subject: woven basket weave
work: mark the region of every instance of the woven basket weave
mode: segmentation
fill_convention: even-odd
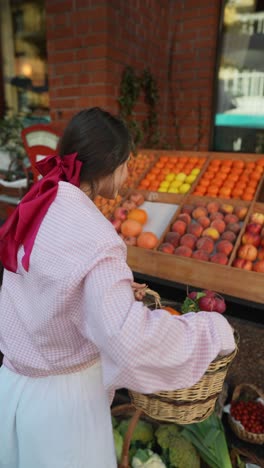
[[[232,353],[223,357],[216,358],[209,366],[207,370],[200,380],[190,388],[171,391],[161,391],[154,394],[144,394],[133,391],[129,391],[132,403],[138,409],[140,409],[150,417],[157,420],[167,422],[172,422],[180,424],[188,424],[202,421],[211,415],[214,410],[216,401],[221,392],[228,369],[230,364],[236,355],[238,348],[239,336],[235,331],[236,348]]]
[[[229,424],[233,431],[238,437],[244,441],[260,445],[264,444],[264,434],[258,434],[246,431],[241,424],[239,424],[233,420],[233,418],[229,414],[228,419]],[[244,392],[251,395],[253,399],[260,398],[264,399],[264,395],[262,391],[254,385],[250,384],[239,384],[235,389],[232,397],[232,401],[236,401],[240,399],[241,394]]]

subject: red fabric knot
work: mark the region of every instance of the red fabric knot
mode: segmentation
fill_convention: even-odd
[[[17,255],[19,247],[23,245],[25,254],[22,259],[22,265],[27,272],[29,267],[30,256],[34,242],[42,221],[46,214],[57,193],[59,181],[65,181],[79,187],[80,183],[80,174],[82,162],[77,159],[77,153],[64,156],[49,156],[37,163],[36,167],[43,177],[35,184],[32,187],[23,198],[16,209],[8,219],[0,230],[0,259],[4,267],[13,272],[17,272]]]

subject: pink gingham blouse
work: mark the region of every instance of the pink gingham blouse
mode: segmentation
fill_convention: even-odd
[[[5,271],[0,297],[0,348],[5,355],[4,365],[23,375],[37,377],[74,372],[91,365],[101,359],[105,386],[113,388],[125,387],[146,393],[161,390],[167,390],[188,387],[198,381],[212,360],[220,353],[224,354],[232,351],[235,345],[231,328],[225,318],[217,313],[190,313],[181,317],[173,316],[161,310],[151,311],[135,300],[131,286],[132,274],[126,262],[126,247],[112,225],[80,189],[66,182],[60,182],[57,196],[48,211],[38,232],[31,255],[29,271],[25,271],[21,266],[22,248],[18,252],[18,274]]]

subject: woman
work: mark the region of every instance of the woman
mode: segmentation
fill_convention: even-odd
[[[211,361],[218,355],[231,352],[235,347],[232,330],[225,318],[216,313],[191,313],[181,317],[171,316],[161,310],[150,311],[140,302],[135,300],[132,274],[126,263],[126,247],[109,221],[101,214],[92,201],[97,194],[107,198],[114,198],[127,176],[127,164],[131,148],[131,140],[123,122],[98,108],[81,111],[71,120],[60,142],[60,156],[47,158],[37,165],[43,177],[24,198],[17,210],[6,223],[0,232],[0,258],[5,268],[0,301],[0,348],[5,356],[0,373],[0,467],[11,468],[115,468],[116,464],[113,443],[108,392],[112,394],[114,389],[125,387],[145,393],[189,387],[199,380]]]

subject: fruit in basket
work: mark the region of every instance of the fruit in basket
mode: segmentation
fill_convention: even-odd
[[[203,237],[199,239],[198,238],[197,244],[196,246],[198,250],[202,250],[210,254],[213,252],[214,248],[214,241],[209,237]]]
[[[142,209],[138,208],[135,208],[130,211],[127,216],[127,219],[135,220],[136,221],[143,225],[147,222],[148,217],[146,211]]]
[[[255,246],[256,247],[260,246],[261,238],[258,234],[254,234],[250,232],[245,232],[243,236],[242,237],[242,244],[250,244]]]
[[[209,218],[206,216],[202,216],[197,219],[197,223],[198,223],[204,228],[205,228],[209,227],[211,222]]]
[[[188,247],[193,250],[195,247],[197,239],[196,236],[195,236],[191,234],[185,234],[181,237],[180,241],[180,245]]]
[[[184,224],[188,224],[191,223],[191,216],[185,213],[181,213],[178,218],[180,220],[184,222],[186,223]]]
[[[238,234],[240,230],[240,224],[238,223],[229,223],[228,225],[227,223],[226,230],[228,230],[234,232],[236,234]]]
[[[190,204],[184,204],[182,207],[182,208],[181,212],[184,213],[189,214],[191,217],[192,212],[194,208],[194,205]]]
[[[252,261],[243,259],[241,258],[236,258],[233,263],[233,265],[234,267],[244,269],[248,271],[251,271],[253,267],[253,265]]]
[[[253,213],[250,218],[250,222],[257,223],[261,225],[261,227],[264,223],[264,214],[256,212],[257,213]]]
[[[174,254],[178,256],[191,257],[192,255],[192,249],[186,246],[180,246],[175,249]]]
[[[250,244],[245,244],[240,247],[238,251],[238,258],[241,258],[246,260],[255,261],[257,257],[258,252],[256,247]]]
[[[150,232],[143,232],[138,236],[137,241],[137,246],[140,247],[148,249],[152,249],[156,247],[158,243],[158,239],[156,235],[154,233]]]
[[[262,260],[255,262],[253,265],[253,271],[257,272],[264,273],[264,260]]]
[[[229,204],[222,204],[220,208],[220,210],[223,211],[221,212],[225,214],[229,214],[233,213],[234,209],[233,205]]]
[[[122,203],[122,208],[123,208],[129,212],[130,211],[133,209],[135,209],[137,205],[136,204],[136,203],[131,200],[127,200]]]
[[[247,401],[240,400],[236,401],[231,401],[231,407],[230,414],[234,420],[240,422],[246,431],[251,433],[260,434],[264,434],[264,406],[261,402],[255,401]]]
[[[138,193],[135,193],[130,195],[129,200],[133,201],[137,206],[139,206],[143,204],[145,200],[144,201],[144,196],[142,194]]]
[[[181,235],[184,235],[187,229],[187,227],[186,223],[180,220],[176,220],[172,226],[172,230],[173,232],[177,232]]]
[[[210,214],[218,212],[220,208],[220,206],[218,202],[209,202],[207,205],[207,209]]]
[[[239,218],[236,215],[232,214],[227,214],[226,216],[225,214],[224,220],[226,224],[233,223],[237,223],[239,222]]]
[[[198,207],[194,209],[192,213],[192,217],[193,219],[197,219],[204,216],[207,216],[207,210],[206,208],[202,206],[198,206]]]
[[[189,234],[191,234],[197,238],[199,238],[201,235],[203,231],[203,226],[200,224],[196,223],[192,223],[188,225],[187,232]]]
[[[171,243],[165,242],[160,245],[158,250],[164,253],[173,254],[175,249],[175,248]]]
[[[228,263],[228,256],[223,253],[218,253],[220,252],[216,253],[210,257],[210,261],[213,263],[215,263],[223,265],[227,265]]]
[[[118,233],[119,231],[120,233],[121,229],[122,221],[120,219],[112,218],[111,217],[110,221]]]
[[[216,246],[216,250],[218,253],[222,253],[228,256],[230,255],[233,249],[233,245],[230,241],[226,240],[222,240],[218,242]]]
[[[175,248],[179,246],[180,238],[181,237],[179,233],[177,232],[168,232],[165,237],[165,242],[168,243],[172,244],[174,247]]]
[[[136,221],[128,219],[122,223],[121,228],[121,233],[126,237],[137,237],[142,231],[142,225]]]
[[[219,231],[212,227],[209,227],[205,229],[202,234],[202,237],[209,237],[213,239],[214,240],[218,240],[220,236]]]
[[[260,234],[261,230],[261,225],[258,223],[249,223],[246,227],[246,232],[254,234]]]
[[[189,293],[182,306],[182,313],[204,311],[209,312],[214,311],[220,313],[224,313],[226,309],[226,305],[223,297],[213,291],[209,290],[205,290],[200,292],[194,291]]]
[[[234,208],[234,213],[238,218],[241,221],[243,221],[246,216],[247,212],[247,208],[246,207],[242,207],[238,206]]]
[[[226,225],[224,221],[220,219],[215,219],[215,220],[211,222],[211,227],[215,229],[221,234],[225,231]]]
[[[220,212],[215,212],[211,214],[210,215],[210,220],[213,221],[216,219],[221,219],[223,220],[224,218],[224,214]]]
[[[210,256],[206,251],[202,250],[195,250],[192,254],[192,258],[203,261],[209,261],[210,257]]]
[[[126,220],[128,212],[127,210],[121,207],[119,207],[115,209],[114,214],[114,218],[117,219],[121,220],[122,221]]]
[[[231,231],[228,231],[228,230],[224,232],[221,236],[222,241],[223,240],[226,240],[232,243],[235,243],[237,237],[235,233]]]
[[[264,260],[264,249],[262,246],[258,251],[257,260]]]

